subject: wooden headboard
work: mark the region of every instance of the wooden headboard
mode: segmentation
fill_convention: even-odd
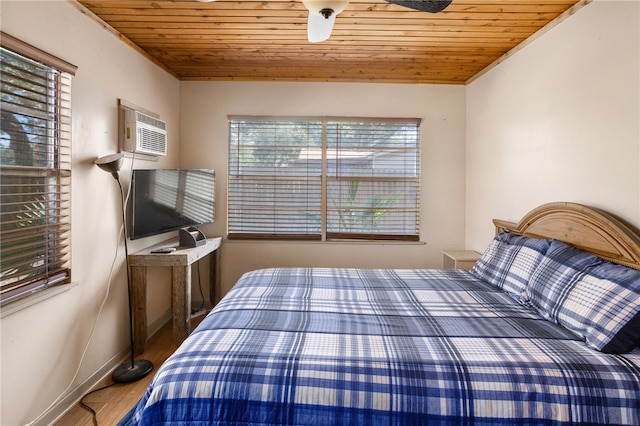
[[[555,202],[539,206],[524,216],[518,224],[497,219],[493,220],[497,232],[503,229],[510,232],[530,237],[542,239],[555,239],[571,245],[609,261],[629,267],[640,270],[640,232],[620,219],[607,212],[575,203],[563,202]]]

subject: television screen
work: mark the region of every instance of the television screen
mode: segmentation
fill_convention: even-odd
[[[131,185],[131,198],[130,202],[131,216],[131,225],[130,238],[135,239],[159,234],[187,227],[214,222],[215,204],[214,171],[210,169],[156,169],[154,170],[133,170]]]

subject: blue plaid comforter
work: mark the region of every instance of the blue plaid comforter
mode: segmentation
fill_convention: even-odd
[[[563,328],[544,320],[526,306],[519,305],[507,294],[461,270],[389,270],[286,268],[248,272],[158,371],[137,408],[133,422],[142,425],[366,425],[511,424],[613,424],[640,425],[640,349],[624,356],[595,352]]]

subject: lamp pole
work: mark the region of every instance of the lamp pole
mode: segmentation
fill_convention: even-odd
[[[94,163],[104,170],[111,173],[112,177],[117,181],[120,192],[121,207],[125,255],[125,262],[127,281],[127,292],[128,296],[130,343],[130,363],[125,363],[116,368],[112,374],[113,381],[119,383],[128,383],[138,381],[150,373],[153,368],[152,362],[144,359],[135,360],[133,332],[133,309],[131,301],[131,283],[128,258],[127,232],[125,210],[125,200],[124,191],[119,176],[119,171],[122,166],[124,159],[123,153],[105,156],[97,159]]]

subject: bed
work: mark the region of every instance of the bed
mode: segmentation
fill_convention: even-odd
[[[640,424],[640,234],[624,222],[603,211],[572,203],[552,203],[537,207],[516,224],[495,219],[496,235],[472,270],[401,269],[271,268],[246,273],[159,370],[135,409],[134,425],[307,425],[538,424]]]

